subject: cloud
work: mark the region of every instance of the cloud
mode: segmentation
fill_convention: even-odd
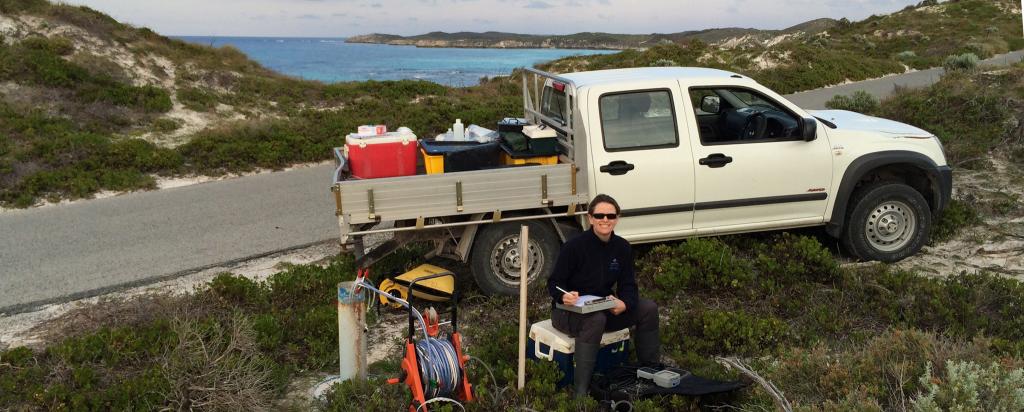
[[[374,3],[369,6],[372,8],[376,8],[378,9],[383,7],[384,6],[380,3]]]
[[[304,14],[296,17],[297,19],[312,20],[317,20],[321,19],[321,17],[317,15],[309,14]]]
[[[488,25],[496,23],[494,20],[479,18],[475,18],[471,20],[476,23],[484,24],[488,24]]]
[[[546,9],[553,8],[554,6],[546,2],[537,0],[534,0],[525,6],[525,8],[532,9]]]
[[[332,13],[331,16],[334,17],[345,17],[349,14],[345,13]]]

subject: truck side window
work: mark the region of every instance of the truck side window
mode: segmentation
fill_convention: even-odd
[[[599,107],[605,149],[609,151],[664,147],[674,147],[678,145],[678,139],[675,115],[670,92],[665,90],[646,91],[611,94],[600,96]]]
[[[691,101],[693,105],[701,142],[704,145],[769,142],[799,139],[800,119],[767,97],[755,91],[737,87],[719,87],[717,88],[691,88],[689,92]]]

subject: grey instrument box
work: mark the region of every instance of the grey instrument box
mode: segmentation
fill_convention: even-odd
[[[657,386],[664,388],[672,388],[678,385],[681,380],[681,374],[667,370],[657,370],[653,368],[645,367],[637,370],[637,377],[640,378],[652,380]]]
[[[610,298],[602,298],[585,302],[583,306],[567,305],[556,303],[557,308],[571,312],[584,314],[614,308],[616,305],[616,299]]]

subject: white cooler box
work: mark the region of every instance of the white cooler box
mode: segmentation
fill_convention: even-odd
[[[565,377],[559,382],[559,386],[569,385],[573,382],[574,366],[573,356],[575,348],[575,339],[554,328],[550,319],[531,324],[527,346],[527,357],[531,359],[556,362]],[[597,356],[596,373],[604,373],[628,360],[629,328],[622,330],[604,333],[601,340],[601,348]]]

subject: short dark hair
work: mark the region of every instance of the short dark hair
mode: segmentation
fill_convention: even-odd
[[[616,200],[610,196],[605,194],[597,194],[594,198],[588,205],[588,214],[593,214],[597,205],[601,203],[609,203],[614,207],[617,214],[621,213],[620,207]]]

